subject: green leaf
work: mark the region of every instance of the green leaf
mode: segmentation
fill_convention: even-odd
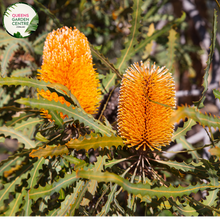
[[[184,126],[181,128],[179,127],[174,133],[172,138],[173,142],[175,139],[179,139],[181,136],[185,136],[187,132],[188,131],[192,128],[191,127],[195,125],[197,123],[192,119],[190,119],[186,122],[184,122]]]
[[[199,101],[193,103],[200,108],[200,104],[203,104],[204,99],[205,95],[204,97],[205,92],[208,90],[208,82],[209,70],[211,65],[212,59],[214,52],[216,39],[217,33],[217,12],[214,8],[213,21],[213,23],[212,28],[213,26],[212,33],[212,43],[210,47],[210,51],[207,62],[207,66],[205,70],[204,79],[203,84],[202,84],[204,88],[203,93],[202,91],[202,96]]]
[[[50,114],[52,117],[54,121],[54,122],[58,127],[59,128],[63,126],[63,119],[61,117],[60,113],[56,112],[58,111],[52,111],[51,109]]]
[[[1,96],[0,101],[0,107],[2,107],[8,103],[11,98],[10,94],[7,94],[6,89],[4,88],[0,88],[0,98]]]
[[[83,187],[85,183],[84,181],[79,180],[76,185],[76,187],[74,187],[73,192],[72,194],[66,196],[65,200],[61,203],[61,207],[57,213],[58,216],[65,216],[70,214],[70,211],[71,205],[75,203],[75,202],[78,198],[79,193],[81,192]]]
[[[57,83],[55,83],[47,85],[47,87],[55,89],[57,91],[65,96],[67,94],[68,97],[70,97],[74,104],[83,111],[84,111],[76,97],[75,97],[67,87],[61,84]],[[66,94],[63,92],[64,90],[66,93]]]
[[[9,127],[11,127],[17,124],[18,123],[20,123],[25,120],[29,120],[28,119],[36,116],[36,113],[30,112],[26,112],[28,113],[22,113],[17,117],[13,117],[13,119],[7,122],[6,121],[6,126]]]
[[[195,147],[194,149],[193,147],[190,143],[189,144],[183,135],[182,137],[181,137],[178,139],[177,140],[178,145],[179,143],[182,144],[183,148],[191,151],[188,151],[189,154],[191,154],[192,158],[196,160],[196,162],[199,162],[200,157],[196,151]]]
[[[115,83],[116,75],[110,71],[110,72],[108,75],[107,73],[105,77],[102,81],[102,88],[101,88],[103,93],[107,93],[111,87],[115,85]]]
[[[203,164],[202,162],[196,163],[193,162],[193,161],[189,164],[187,164],[184,162],[171,161],[171,160],[166,161],[158,160],[154,160],[155,162],[169,166],[171,168],[172,168],[184,171],[185,172],[201,173],[206,174],[206,169],[202,166]]]
[[[21,132],[18,131],[14,129],[9,127],[3,126],[4,127],[0,127],[0,133],[4,135],[5,137],[10,136],[11,138],[15,138],[19,141],[18,142],[25,144],[25,147],[26,149],[35,148],[35,142],[31,140]]]
[[[30,172],[30,177],[27,182],[28,182],[28,186],[27,186],[29,190],[26,192],[25,199],[25,203],[23,207],[25,217],[26,216],[30,216],[30,215],[32,212],[31,208],[32,202],[32,200],[30,198],[30,189],[34,189],[33,188],[37,183],[39,175],[39,171],[42,167],[43,163],[44,165],[45,160],[44,158],[40,158],[38,161],[33,164],[33,168],[31,174]]]
[[[168,41],[168,45],[167,54],[168,52],[167,56],[168,54],[167,59],[167,63],[166,67],[168,68],[170,72],[172,72],[173,66],[175,55],[176,40],[177,38],[176,36],[177,32],[173,29],[172,28],[169,32]]]
[[[31,68],[27,67],[28,68],[24,68],[15,70],[11,73],[11,77],[22,77],[32,75],[32,71]]]
[[[47,90],[47,85],[50,83],[46,83],[46,82],[34,79],[32,79],[25,77],[8,77],[1,79],[0,84],[1,85],[6,85],[11,86],[9,85],[14,85],[19,86],[17,85],[32,87],[36,89],[40,89],[38,90],[44,89],[42,90]]]
[[[15,186],[18,184],[20,184],[22,179],[26,179],[29,173],[30,172],[26,172],[29,171],[33,166],[31,162],[30,164],[28,164],[14,180],[8,183],[4,184],[4,188],[0,190],[0,207],[4,206],[4,200],[5,200],[9,198],[9,193],[14,192],[15,192]]]
[[[87,151],[92,148],[95,150],[96,149],[100,147],[103,149],[106,147],[110,147],[113,146],[118,147],[119,145],[122,146],[124,145],[121,137],[112,135],[113,136],[108,137],[104,135],[103,137],[100,137],[98,134],[97,137],[90,136],[92,137],[89,138],[84,137],[84,139],[83,140],[75,139],[70,140],[66,145],[69,148],[73,148],[78,150],[83,149],[87,150]]]
[[[56,111],[61,112],[65,115],[66,114],[69,118],[73,117],[75,121],[78,120],[86,126],[89,126],[90,128],[95,130],[95,132],[99,132],[104,135],[105,134],[109,136],[111,136],[111,130],[107,127],[100,123],[98,120],[94,119],[92,115],[86,114],[83,110],[82,112],[79,108],[72,106],[72,105],[68,107],[64,104],[62,104],[59,102],[55,102],[54,100],[50,101],[42,99],[34,99],[22,98],[16,101],[18,103],[30,106],[33,108],[44,109],[48,110],[49,115],[51,110],[52,111]]]
[[[7,161],[8,162],[0,163],[0,176],[2,176],[4,172],[11,169],[11,167],[15,166],[17,164],[21,163],[21,161],[25,158],[23,157],[18,157],[18,156],[14,158]]]
[[[7,75],[7,67],[11,57],[15,51],[17,51],[19,49],[19,45],[14,43],[10,43],[6,48],[3,54],[3,58],[1,64],[1,76],[4,77]]]
[[[197,122],[204,127],[206,126],[210,128],[211,130],[211,127],[216,128],[220,128],[220,118],[215,116],[213,117],[206,114],[202,114],[196,107],[192,107],[178,106],[178,108],[174,113],[170,121],[171,124],[174,124],[175,122],[179,122],[180,119],[183,119],[184,121],[185,117],[192,119]]]
[[[71,163],[77,165],[81,164],[83,161],[86,165],[86,162],[85,161],[69,155],[62,155],[62,157],[69,161]]]
[[[30,118],[30,117],[25,121],[20,122],[22,123],[15,123],[17,124],[13,126],[14,130],[20,131],[29,138],[33,138],[33,133],[34,133],[36,129],[36,125],[44,121],[43,119],[35,118]]]
[[[177,196],[181,197],[184,195],[189,195],[193,192],[194,193],[200,191],[198,190],[212,189],[220,188],[217,186],[213,186],[209,184],[198,184],[194,186],[192,185],[185,187],[180,186],[176,187],[171,186],[167,187],[164,186],[151,188],[152,187],[148,184],[136,183],[138,184],[130,183],[128,180],[121,177],[115,174],[107,172],[101,172],[83,171],[79,170],[81,171],[77,171],[77,178],[93,179],[97,180],[99,182],[113,182],[123,187],[124,190],[135,195],[141,194],[143,196],[148,195],[152,197],[157,195],[157,198],[165,197],[168,198],[172,196],[173,197],[177,197]]]
[[[20,210],[19,205],[23,203],[22,202],[23,197],[26,193],[24,186],[21,192],[22,193],[17,193],[15,194],[16,198],[13,199],[12,202],[9,203],[9,207],[7,211],[3,214],[6,216],[15,216],[16,212],[18,212]]]
[[[132,57],[131,55],[134,50],[134,46],[138,44],[138,42],[137,40],[140,33],[139,30],[140,26],[141,28],[141,24],[140,22],[142,18],[141,15],[142,11],[141,6],[143,5],[143,1],[141,0],[135,0],[132,8],[133,10],[132,16],[131,27],[130,33],[128,37],[128,41],[125,45],[125,50],[124,48],[121,52],[121,57],[117,59],[116,67],[118,68],[119,72],[124,72],[125,69],[127,69],[127,61],[131,59]]]
[[[52,147],[47,145],[45,148],[41,147],[37,149],[33,149],[31,153],[29,154],[31,158],[38,157],[40,159],[42,157],[47,158],[45,157],[51,156],[51,157],[60,155],[67,154],[69,153],[68,148],[65,146],[58,146]]]
[[[68,186],[72,184],[79,179],[77,177],[75,172],[70,173],[72,174],[66,174],[64,178],[59,178],[58,181],[54,181],[51,185],[48,184],[44,187],[40,186],[40,187],[36,189],[34,188],[30,189],[30,195],[29,193],[30,198],[36,200],[41,197],[43,198],[49,195],[51,195],[55,192],[58,192],[62,189],[60,188],[64,188],[64,189]]]
[[[213,93],[215,97],[215,98],[220,100],[220,91],[219,91],[215,89],[213,89]]]
[[[38,15],[36,14],[32,19],[27,28],[25,31],[25,32],[29,32],[30,33],[32,31],[36,31],[37,27],[38,27],[39,19]]]

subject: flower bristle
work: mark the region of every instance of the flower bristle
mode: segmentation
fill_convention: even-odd
[[[123,77],[120,89],[118,112],[118,131],[122,138],[126,139],[124,143],[131,147],[135,146],[137,150],[140,148],[144,151],[149,150],[147,149],[154,150],[155,149],[160,150],[162,146],[168,145],[171,141],[175,126],[168,123],[176,105],[175,90],[174,80],[171,73],[164,67],[160,68],[152,65],[150,69],[150,65],[144,66],[142,62],[140,66],[137,62],[127,70]]]
[[[67,87],[71,92],[78,100],[80,104],[85,111],[90,114],[95,114],[97,111],[101,97],[101,91],[98,89],[99,85],[99,80],[97,77],[97,73],[93,67],[93,63],[90,49],[88,41],[84,34],[77,29],[72,30],[72,28],[64,27],[52,32],[48,34],[44,45],[43,56],[43,63],[39,71],[40,73],[38,77],[41,80],[52,83],[58,83],[63,85]],[[43,97],[49,100],[56,98],[55,95],[48,90],[48,91],[41,90],[39,94]]]

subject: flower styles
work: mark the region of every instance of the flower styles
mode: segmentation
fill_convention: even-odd
[[[39,79],[40,79],[46,82],[54,83],[58,83],[63,85],[67,87],[71,92],[78,100],[80,104],[85,111],[90,114],[95,114],[97,110],[101,96],[101,91],[98,89],[99,85],[99,80],[97,77],[97,73],[93,67],[92,57],[88,41],[84,34],[77,29],[72,30],[72,28],[64,27],[52,32],[48,34],[44,45],[43,56],[43,63],[40,70]],[[48,90],[48,91],[41,90],[37,92],[45,98],[49,100],[62,101],[62,100]],[[64,101],[68,106],[71,104]]]
[[[156,149],[160,150],[160,147],[170,144],[174,129],[174,125],[170,124],[169,121],[176,105],[174,80],[172,76],[165,67],[160,68],[153,65],[150,67],[149,62],[146,67],[141,61],[141,66],[137,63],[133,64],[126,72],[123,77],[120,89],[118,112],[118,130],[121,137],[126,139],[125,144],[129,144],[129,147],[135,146],[138,151],[139,147],[145,151],[149,149],[152,150]]]

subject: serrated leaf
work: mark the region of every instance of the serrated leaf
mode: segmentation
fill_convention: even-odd
[[[8,35],[8,36],[9,37],[0,39],[0,46],[4,45],[13,44],[18,44],[23,47],[23,48],[26,52],[30,52],[31,54],[35,53],[33,52],[33,48],[31,44],[27,39],[17,38],[12,37]]]
[[[203,164],[202,162],[196,163],[193,162],[193,161],[189,164],[187,164],[184,162],[171,161],[171,160],[166,161],[158,160],[153,160],[156,162],[162,164],[164,164],[172,168],[184,171],[184,172],[203,173],[205,174],[206,173],[206,169],[202,166]]]
[[[204,95],[205,93],[208,89],[208,82],[209,70],[211,65],[212,59],[214,52],[217,33],[217,12],[214,8],[213,20],[212,31],[212,35],[211,40],[212,38],[212,43],[210,47],[210,51],[207,62],[207,66],[205,70],[205,73],[203,78],[204,80],[202,85],[204,88],[203,93],[202,91],[202,96],[199,101],[193,103],[200,108],[200,103],[202,106],[205,97]]]
[[[66,199],[61,203],[61,207],[57,213],[58,216],[65,216],[70,213],[70,209],[72,204],[76,201],[79,193],[82,189],[85,183],[84,182],[84,181],[79,180],[76,185],[76,187],[74,187],[74,190],[72,194],[66,196]]]
[[[16,123],[13,127],[14,130],[20,131],[29,138],[33,138],[33,134],[35,131],[35,129],[36,125],[44,121],[43,119],[35,118],[30,118],[30,117],[25,121],[23,121],[19,123]]]
[[[15,138],[19,141],[18,142],[25,144],[25,147],[26,149],[35,148],[36,145],[34,141],[31,140],[21,132],[9,127],[3,126],[4,127],[0,127],[0,133],[4,135],[5,137],[10,136],[11,138]]]
[[[4,184],[4,189],[1,189],[0,192],[1,193],[0,196],[0,207],[4,206],[4,200],[8,199],[9,197],[9,193],[14,192],[15,190],[15,186],[20,183],[22,179],[26,179],[29,173],[29,172],[26,171],[30,170],[33,166],[31,162],[30,164],[29,164],[25,167],[24,168],[21,172],[21,174],[19,175],[11,182]]]
[[[15,216],[16,212],[18,212],[20,210],[19,206],[22,202],[22,199],[25,194],[26,194],[24,186],[21,192],[22,193],[16,193],[15,196],[16,194],[16,198],[13,199],[12,202],[9,203],[9,207],[7,211],[3,214],[6,216]]]
[[[173,66],[175,55],[176,40],[177,38],[176,36],[177,32],[173,29],[172,28],[169,32],[168,41],[168,47],[167,52],[168,56],[167,57],[167,63],[166,67],[171,71],[169,72],[172,72]]]
[[[30,106],[33,108],[44,109],[48,110],[49,115],[51,110],[52,111],[56,111],[61,112],[65,115],[66,114],[70,118],[74,118],[74,120],[78,120],[86,126],[89,126],[90,128],[95,130],[95,132],[99,132],[104,135],[105,134],[109,136],[111,136],[112,131],[111,133],[110,129],[102,124],[98,120],[94,119],[92,115],[87,114],[83,111],[82,111],[78,108],[71,105],[68,108],[66,104],[62,104],[59,102],[55,102],[53,99],[52,101],[41,99],[34,99],[22,98],[16,101],[18,103]]]
[[[181,128],[179,127],[174,133],[172,138],[173,142],[174,140],[180,138],[181,136],[185,136],[187,132],[188,131],[192,128],[191,127],[195,125],[197,123],[192,119],[190,119],[186,122],[184,122],[184,126]]]
[[[181,197],[184,195],[189,195],[193,192],[194,193],[199,191],[200,190],[211,189],[215,189],[220,187],[216,186],[212,186],[211,184],[198,184],[194,186],[192,185],[185,187],[180,186],[176,187],[171,186],[167,187],[163,186],[159,187],[151,188],[151,185],[147,184],[137,183],[138,184],[130,183],[128,180],[121,177],[115,174],[107,172],[100,172],[98,171],[95,173],[91,171],[77,171],[77,178],[93,179],[97,180],[99,182],[113,182],[123,187],[124,190],[135,195],[141,194],[143,196],[148,195],[152,197],[157,195],[157,198],[165,197],[168,198],[172,196],[173,197],[177,197],[177,196]]]
[[[142,11],[141,6],[143,5],[143,1],[141,0],[135,0],[134,2],[133,0],[133,5],[132,9],[133,9],[131,25],[130,33],[128,37],[128,41],[125,45],[125,50],[124,48],[121,52],[121,56],[117,59],[116,67],[118,68],[119,72],[124,72],[125,69],[127,69],[127,61],[131,59],[131,54],[134,50],[134,46],[139,43],[138,42],[137,40],[140,33],[139,30],[140,26],[141,28],[141,24],[140,22],[142,18],[141,15]]]
[[[64,95],[68,94],[66,95],[69,96],[75,105],[83,111],[84,111],[76,97],[75,97],[67,87],[61,84],[57,83],[51,83],[53,84],[48,84],[47,87],[55,89],[55,90]],[[64,90],[66,93],[66,94],[63,92]]]
[[[18,44],[10,43],[6,48],[4,52],[3,57],[1,64],[1,76],[4,77],[7,75],[7,66],[10,60],[10,59],[14,52],[18,50],[19,46]]]
[[[64,178],[59,178],[58,181],[53,182],[50,186],[48,183],[45,187],[40,186],[39,188],[35,189],[34,188],[30,189],[30,195],[29,193],[30,198],[36,200],[41,197],[43,198],[49,195],[51,195],[55,192],[59,192],[61,188],[65,188],[64,189],[68,186],[72,184],[79,179],[76,177],[76,173],[74,172],[70,173],[72,174],[66,174]]]
[[[200,157],[197,152],[195,148],[193,148],[193,146],[189,143],[187,141],[183,135],[181,138],[180,136],[180,138],[176,140],[178,144],[182,144],[183,148],[191,151],[188,151],[189,154],[191,154],[192,158],[196,160],[196,162],[199,162]]]
[[[28,186],[27,186],[29,190],[26,193],[25,199],[25,203],[23,207],[25,217],[26,216],[30,216],[30,215],[32,212],[31,208],[32,202],[32,201],[29,196],[30,196],[30,189],[34,189],[32,188],[37,184],[39,173],[40,168],[41,170],[43,163],[44,165],[45,160],[44,158],[40,158],[38,161],[33,164],[33,170],[30,174],[30,177],[27,182],[28,182]]]
[[[220,118],[215,116],[213,117],[206,114],[202,114],[196,107],[192,107],[178,106],[177,110],[175,111],[174,112],[170,120],[170,123],[173,124],[176,122],[179,122],[181,118],[182,119],[185,120],[186,117],[190,119],[192,119],[197,122],[204,127],[205,126],[209,127],[211,130],[211,127],[216,128],[220,128]]]
[[[95,165],[93,170],[94,172],[98,171],[102,171],[103,169],[104,164],[105,165],[107,157],[108,158],[105,154],[104,156],[101,156],[97,157],[97,162],[95,162]],[[88,191],[94,196],[97,189],[97,186],[98,184],[96,180],[91,180],[89,183]]]
[[[13,117],[13,119],[7,122],[6,121],[6,126],[8,127],[12,127],[16,125],[17,123],[21,123],[23,121],[28,120],[28,119],[33,117],[36,116],[36,113],[30,112],[26,112],[28,113],[22,113],[18,116],[17,117]]]
[[[45,157],[51,156],[51,157],[60,155],[67,154],[69,153],[68,148],[65,146],[60,145],[53,147],[46,145],[46,147],[45,148],[41,147],[37,149],[33,149],[29,155],[30,157],[35,158],[33,157],[38,157],[40,159],[42,157],[47,158]]]
[[[64,158],[71,163],[75,165],[82,165],[82,164],[86,165],[87,163],[83,160],[77,158],[69,155],[62,155],[63,159]]]
[[[100,147],[103,149],[106,147],[109,147],[114,146],[117,148],[119,145],[122,146],[124,145],[123,142],[122,138],[118,136],[115,136],[113,135],[109,137],[106,136],[100,137],[98,134],[97,137],[90,136],[92,137],[89,138],[84,137],[84,139],[83,140],[75,139],[70,140],[66,145],[69,148],[73,148],[78,150],[83,149],[87,150],[87,151],[92,148],[95,150],[96,149]]]
[[[27,68],[18,69],[13,71],[12,70],[11,77],[22,77],[32,75],[32,71],[31,68],[27,67]]]
[[[6,93],[6,89],[4,88],[0,88],[0,98],[1,96],[0,101],[0,107],[2,107],[6,104],[8,103],[11,98],[11,96],[10,95]]]
[[[52,111],[51,109],[50,114],[51,115],[53,120],[54,120],[54,122],[58,127],[59,128],[63,126],[63,119],[61,117],[60,113],[56,112],[58,111]]]
[[[8,162],[2,163],[0,165],[0,176],[2,176],[2,174],[6,171],[11,169],[11,167],[15,166],[20,161],[24,158],[22,157],[18,157],[18,156],[13,159],[6,161]]]
[[[0,84],[1,85],[6,85],[11,86],[9,85],[14,85],[19,86],[17,85],[32,87],[40,90],[42,89],[47,90],[47,85],[50,83],[46,83],[46,82],[34,79],[31,79],[27,77],[8,77],[1,79]]]

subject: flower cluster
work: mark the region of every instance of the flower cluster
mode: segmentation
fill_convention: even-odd
[[[152,65],[150,69],[149,63],[146,68],[141,62],[141,66],[137,62],[127,70],[123,77],[120,91],[118,111],[118,130],[121,137],[126,139],[125,143],[131,147],[135,145],[136,149],[142,148],[144,151],[149,149],[153,150],[156,149],[160,150],[160,146],[164,146],[170,143],[173,134],[174,126],[169,123],[169,121],[176,105],[174,80],[171,74],[164,67],[160,68]]]
[[[99,104],[101,91],[98,89],[99,85],[99,80],[97,77],[97,73],[93,67],[92,57],[88,41],[84,34],[75,28],[73,29],[66,27],[64,27],[52,32],[48,34],[44,45],[43,56],[43,63],[40,70],[39,79],[47,82],[54,83],[58,83],[63,85],[67,87],[71,92],[78,100],[80,104],[85,111],[90,114],[94,114],[97,112],[97,108]],[[37,92],[43,97],[49,100],[61,101],[61,103],[65,103],[69,105],[62,97],[58,97],[55,93],[51,93],[49,90],[47,91],[42,90]]]

